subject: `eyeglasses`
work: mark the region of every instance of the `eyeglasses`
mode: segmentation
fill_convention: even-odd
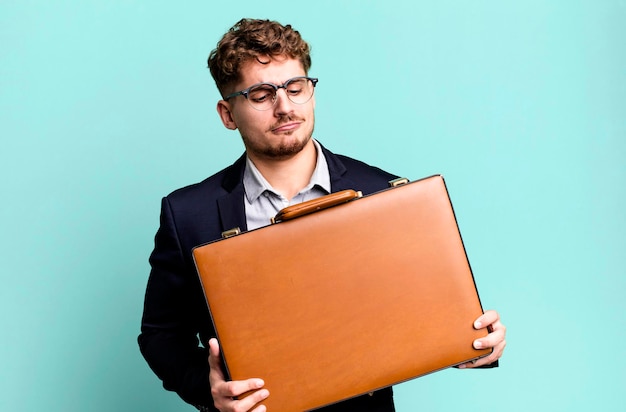
[[[253,85],[246,89],[236,92],[224,97],[225,101],[240,95],[244,96],[251,106],[255,109],[260,111],[267,110],[273,107],[277,100],[277,95],[278,89],[284,89],[289,100],[296,104],[305,104],[312,98],[318,79],[304,76],[289,79],[281,85],[277,85],[272,83],[260,83]]]

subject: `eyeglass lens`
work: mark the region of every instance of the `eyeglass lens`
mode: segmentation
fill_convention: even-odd
[[[280,88],[284,88],[287,96],[292,103],[299,104],[303,104],[309,101],[313,95],[314,89],[313,83],[308,78],[297,78],[289,81]],[[277,87],[270,84],[261,84],[250,89],[248,93],[247,99],[252,106],[259,110],[266,110],[272,107],[276,101]]]

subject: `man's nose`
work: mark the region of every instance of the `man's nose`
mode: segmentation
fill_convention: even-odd
[[[286,89],[281,88],[276,91],[276,100],[275,104],[274,109],[277,114],[282,114],[291,112],[293,110],[292,105],[293,103],[289,100]]]

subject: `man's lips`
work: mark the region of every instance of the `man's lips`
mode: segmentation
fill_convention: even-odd
[[[301,122],[297,121],[294,121],[286,123],[275,126],[274,126],[269,130],[274,133],[286,132],[295,130],[300,127]]]

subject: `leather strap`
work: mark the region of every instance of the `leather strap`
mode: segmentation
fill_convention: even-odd
[[[285,208],[278,212],[275,217],[271,219],[272,224],[293,219],[334,206],[359,198],[363,196],[361,192],[349,189],[327,195],[291,206]]]

